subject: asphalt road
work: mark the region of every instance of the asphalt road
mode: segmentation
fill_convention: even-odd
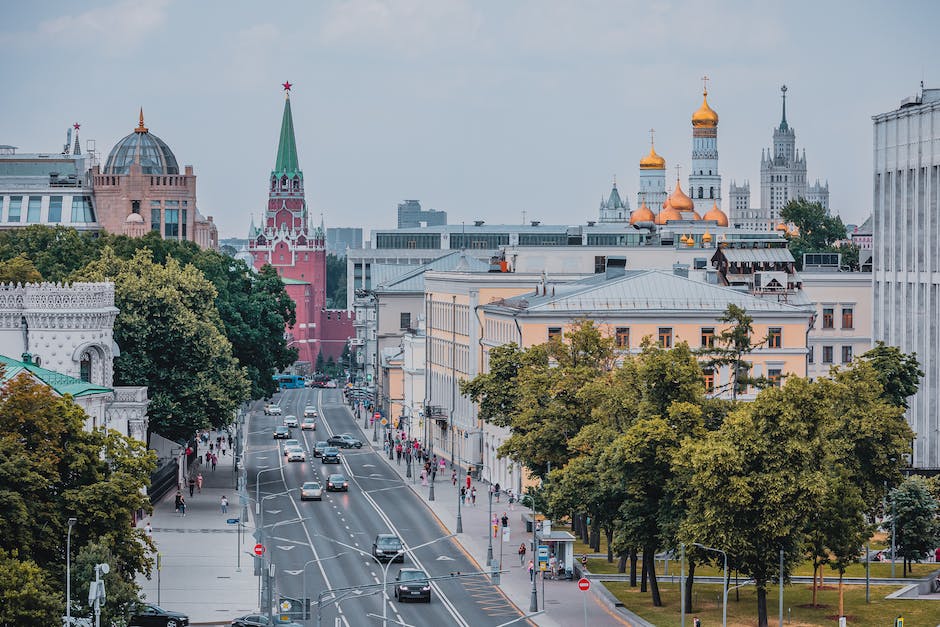
[[[312,453],[314,442],[339,432],[358,435],[351,415],[343,405],[340,389],[296,389],[279,393],[283,416],[266,416],[260,411],[253,413],[247,426],[246,464],[250,497],[254,498],[256,476],[260,469],[260,496],[275,495],[263,500],[267,555],[275,564],[276,590],[290,598],[310,597],[315,624],[317,598],[320,593],[338,588],[375,586],[343,594],[331,601],[332,594],[323,593],[322,624],[352,627],[380,624],[384,608],[389,624],[475,627],[498,626],[522,615],[485,576],[458,578],[433,582],[431,603],[396,603],[389,588],[389,602],[380,593],[384,569],[371,558],[372,541],[377,533],[397,533],[409,549],[404,563],[388,566],[388,581],[393,581],[400,567],[419,567],[433,577],[479,572],[479,568],[453,538],[442,539],[449,534],[423,503],[386,464],[380,442],[375,450],[369,438],[362,449],[342,450],[341,465],[323,465]],[[280,450],[282,441],[273,439],[273,426],[283,424],[283,417],[292,414],[302,421],[304,405],[316,405],[320,415],[316,431],[291,430],[307,451],[307,462],[286,462]],[[300,501],[299,488],[303,482],[318,477],[325,486],[327,475],[337,472],[347,475],[350,492],[325,493],[322,501]]]

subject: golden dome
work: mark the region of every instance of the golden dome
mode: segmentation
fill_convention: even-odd
[[[724,227],[728,227],[728,219],[725,213],[718,207],[716,201],[710,210],[703,217],[704,220],[712,220],[716,222],[718,226]]]
[[[656,217],[656,224],[660,225],[664,225],[669,221],[675,221],[682,220],[682,217],[679,211],[674,207],[672,205],[668,197],[664,204],[664,208]]]
[[[649,209],[644,200],[641,205],[637,210],[633,211],[630,217],[630,224],[636,224],[642,222],[654,222],[656,218],[652,211]]]
[[[695,245],[695,241],[693,237],[691,235],[686,238],[686,242],[685,242],[688,247],[692,247]]]
[[[712,128],[717,127],[719,119],[718,114],[707,104],[707,91],[703,91],[703,102],[701,107],[691,117],[693,127]]]
[[[675,209],[679,211],[694,211],[694,201],[682,191],[679,180],[677,179],[676,187],[672,194],[667,199],[670,205]]]
[[[706,230],[704,234],[702,236],[702,242],[706,244],[711,242],[712,238],[711,234]]]
[[[781,223],[776,226],[776,230],[782,233],[787,233],[788,230],[786,224],[782,223]]]
[[[654,147],[651,142],[651,146],[649,154],[641,159],[639,163],[641,170],[665,170],[666,166],[666,162],[665,159],[656,153]]]

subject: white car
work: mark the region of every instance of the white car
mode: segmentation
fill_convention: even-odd
[[[280,405],[270,403],[265,405],[263,410],[265,415],[281,415],[282,411]]]
[[[316,422],[314,418],[305,418],[301,424],[301,430],[316,430]]]
[[[301,501],[310,499],[315,500],[322,500],[323,487],[319,481],[309,481],[303,483],[301,490]]]
[[[283,454],[286,456],[288,453],[288,449],[296,447],[302,448],[299,440],[295,439],[286,439],[283,444]]]
[[[315,418],[319,415],[315,407],[311,405],[307,405],[304,409],[303,414],[305,418],[310,417]]]
[[[298,461],[302,462],[306,460],[306,456],[304,450],[299,446],[295,446],[293,447],[287,447],[285,450],[285,454],[288,462]]]
[[[298,420],[296,416],[292,415],[287,415],[284,419],[284,425],[290,427],[298,427]]]

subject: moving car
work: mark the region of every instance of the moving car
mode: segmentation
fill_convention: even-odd
[[[325,383],[325,387],[328,388],[336,388],[337,386],[336,382],[334,380],[330,380]]]
[[[286,457],[288,462],[298,461],[302,462],[306,460],[306,456],[305,452],[303,448],[299,446],[295,446],[291,447],[286,447],[285,452]]]
[[[332,436],[327,440],[328,444],[342,448],[362,448],[363,444],[362,441],[345,432],[344,434],[339,434]]]
[[[317,441],[314,445],[313,449],[313,453],[314,457],[321,457],[323,450],[329,446],[326,441]]]
[[[265,405],[263,410],[265,415],[281,415],[282,411],[280,405],[270,403]]]
[[[301,500],[322,500],[323,487],[319,481],[307,481],[302,484],[301,491]]]
[[[292,415],[287,415],[284,419],[284,424],[289,427],[298,427],[298,420],[296,416]]]
[[[273,434],[274,439],[286,439],[290,438],[291,433],[289,427],[281,425],[275,427]]]
[[[187,615],[177,612],[166,610],[156,605],[147,603],[142,603],[137,605],[131,618],[128,625],[132,627],[185,627],[189,625],[189,619]]]
[[[375,558],[380,560],[388,559],[394,562],[404,562],[404,555],[402,542],[398,536],[393,534],[378,534],[375,539],[372,546],[372,553]]]
[[[339,448],[327,446],[322,450],[320,455],[322,464],[326,464],[331,463],[340,464]]]
[[[231,623],[231,627],[303,627],[300,623],[289,621],[281,621],[274,618],[269,618],[260,614],[251,614],[234,619]]]
[[[301,425],[302,430],[316,430],[316,422],[315,418],[304,418],[304,419]]]
[[[394,596],[398,602],[403,602],[406,600],[422,600],[430,604],[431,598],[431,587],[425,571],[419,569],[409,568],[401,568],[395,578],[394,591]]]
[[[287,449],[293,447],[297,447],[301,446],[300,440],[295,439],[287,439],[283,444],[283,453],[286,457],[287,453]]]
[[[341,491],[348,492],[348,482],[345,476],[341,474],[332,474],[328,476],[327,485],[327,491]]]
[[[305,418],[308,417],[316,418],[319,415],[315,407],[311,405],[307,405],[304,409],[304,413],[303,414]]]

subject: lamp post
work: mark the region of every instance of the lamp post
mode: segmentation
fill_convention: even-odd
[[[893,493],[891,496],[891,509],[892,513],[891,528],[891,575],[892,579],[895,578],[896,545],[896,520],[895,499]]]
[[[256,514],[260,514],[260,475],[266,472],[277,471],[282,469],[279,465],[278,467],[259,470],[256,474],[256,495],[255,499],[256,505]]]
[[[534,496],[531,496],[532,502],[532,545],[533,565],[538,557],[537,551],[538,549],[536,534],[536,520],[535,501]],[[535,578],[535,568],[532,569],[531,578],[530,607],[529,612],[538,612],[538,603],[537,588]]]
[[[723,557],[724,574],[723,577],[723,590],[722,613],[722,623],[723,627],[727,627],[727,607],[728,585],[728,558],[727,553],[723,550],[711,547],[708,547],[702,544],[693,542],[693,545],[707,551],[719,552]]]
[[[68,526],[67,535],[67,553],[66,557],[67,563],[67,573],[66,590],[67,594],[66,605],[66,623],[67,627],[71,627],[71,616],[70,575],[70,535],[73,527],[77,522],[77,518],[73,517],[70,517],[67,522]]]
[[[494,533],[493,529],[488,529],[488,536],[487,565],[491,565],[493,561],[493,550],[492,541]],[[493,493],[492,487],[488,491],[488,511],[487,526],[491,525],[493,517],[492,509]]]
[[[264,544],[265,531],[264,518],[264,509],[263,504],[265,500],[285,495],[293,491],[297,490],[297,488],[292,488],[283,492],[271,494],[261,498],[258,502],[258,506],[260,511],[260,524],[259,528],[261,544]],[[273,601],[271,598],[271,579],[273,579],[273,574],[271,574],[264,579],[267,595],[261,595],[262,600],[267,599],[261,612],[266,616],[270,617],[271,613],[271,605]],[[273,568],[273,562],[268,565]],[[263,555],[260,559],[264,560]],[[262,571],[264,570],[262,563]]]
[[[461,496],[461,492],[462,486],[458,487],[456,494],[458,502],[458,506],[456,522],[456,533],[463,533],[462,517],[461,508],[463,499]]]

